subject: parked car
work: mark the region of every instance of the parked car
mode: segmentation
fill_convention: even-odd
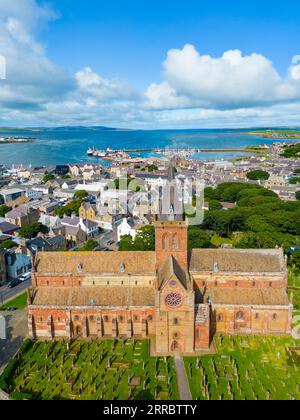
[[[17,287],[18,285],[22,284],[22,282],[19,278],[14,280],[10,283],[9,282],[8,288],[12,289],[13,288]]]
[[[17,309],[12,307],[13,308],[7,308],[6,311],[9,312],[13,312],[17,311]]]
[[[20,276],[19,280],[20,279],[22,283],[27,281],[30,280],[31,280],[31,273],[29,272],[25,274],[21,276]]]

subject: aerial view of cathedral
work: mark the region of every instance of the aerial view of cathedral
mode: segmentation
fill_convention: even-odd
[[[215,333],[234,335],[286,335],[291,332],[293,307],[287,296],[287,262],[282,249],[264,250],[220,249],[202,249],[188,250],[188,224],[183,217],[174,215],[166,217],[162,216],[155,222],[156,240],[155,252],[41,252],[36,255],[33,268],[33,287],[28,293],[29,333],[33,339],[111,338],[137,338],[150,339],[152,355],[192,354],[209,350]]]

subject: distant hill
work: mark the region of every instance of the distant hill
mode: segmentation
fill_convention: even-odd
[[[0,132],[4,133],[23,132],[35,132],[44,131],[42,132],[49,131],[53,132],[58,131],[74,131],[74,132],[86,130],[84,131],[114,131],[119,129],[109,127],[101,126],[85,127],[87,126],[63,126],[61,127],[28,127],[24,128],[8,127],[0,127]]]

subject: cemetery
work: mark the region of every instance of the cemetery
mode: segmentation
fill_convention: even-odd
[[[0,379],[0,388],[9,393],[12,399],[63,400],[173,400],[178,399],[177,381],[173,357],[151,358],[149,354],[148,341],[120,340],[95,341],[85,342],[81,341],[67,342],[34,342],[26,339],[19,354],[6,368]]]
[[[300,342],[291,338],[263,337],[239,337],[215,336],[215,342],[218,354],[199,358],[185,358],[185,364],[193,399],[198,400],[300,400]]]

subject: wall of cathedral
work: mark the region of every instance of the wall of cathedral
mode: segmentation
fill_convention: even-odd
[[[147,338],[155,334],[155,312],[153,309],[119,310],[107,310],[92,308],[86,309],[80,308],[69,311],[65,310],[51,308],[37,307],[29,307],[29,333],[32,338],[48,339],[75,338],[80,338],[84,339],[91,338],[109,339],[116,338]]]
[[[213,305],[212,320],[212,328],[215,333],[230,334],[230,335],[245,334],[264,334],[268,335],[273,334],[291,334],[292,316],[293,309],[291,304],[291,307],[267,306],[245,306],[223,305]]]

